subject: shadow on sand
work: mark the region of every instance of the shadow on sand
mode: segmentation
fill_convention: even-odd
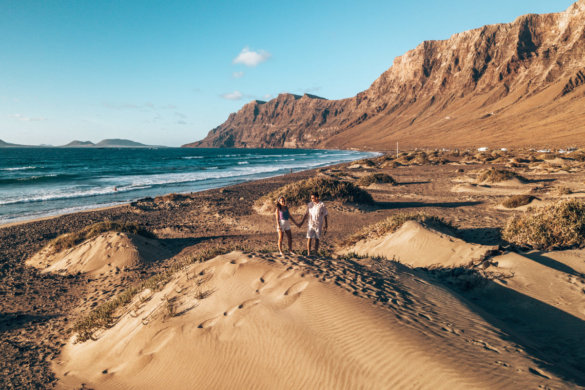
[[[0,333],[16,329],[22,328],[31,323],[42,322],[59,316],[55,315],[40,315],[17,312],[15,313],[0,313]]]
[[[444,208],[453,208],[469,206],[475,206],[484,202],[475,201],[473,202],[443,202],[435,203],[413,202],[376,202],[375,205],[378,209],[392,209],[415,208],[433,207]]]
[[[585,275],[575,270],[567,265],[550,258],[543,255],[544,252],[535,252],[531,253],[521,253],[521,255],[526,257],[540,264],[556,270],[562,272],[575,276],[580,277],[585,277]]]
[[[437,283],[442,284],[464,298],[461,302],[488,322],[505,333],[503,337],[532,356],[535,365],[579,386],[585,386],[585,321],[543,302],[506,287],[496,281],[486,280],[466,291],[456,287],[457,282],[448,278],[440,278],[448,283],[442,283],[427,273],[425,279],[430,283]],[[426,274],[422,271],[421,276]]]

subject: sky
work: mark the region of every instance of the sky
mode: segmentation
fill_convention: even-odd
[[[391,0],[357,1],[258,1],[42,0],[0,0],[0,139],[10,143],[63,145],[73,140],[97,142],[106,138],[123,138],[153,145],[177,146],[204,138],[208,131],[224,122],[228,116],[253,99],[269,100],[284,92],[299,94],[308,93],[331,99],[351,97],[364,90],[400,56],[425,40],[448,39],[452,34],[490,24],[511,22],[522,14],[559,12],[569,8],[573,0],[495,0],[480,2],[453,0],[446,2],[423,0],[412,2]]]

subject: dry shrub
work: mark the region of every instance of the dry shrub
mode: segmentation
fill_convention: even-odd
[[[585,162],[585,150],[581,149],[570,154],[570,157],[579,162]]]
[[[375,168],[377,165],[373,160],[369,159],[363,159],[358,161],[357,162],[357,163],[362,165],[366,167]]]
[[[585,203],[577,200],[561,201],[554,204],[536,209],[530,209],[525,213],[514,216],[508,221],[501,236],[507,241],[521,247],[545,250],[578,247],[583,247],[585,243]]]
[[[523,206],[529,204],[533,199],[534,201],[535,197],[531,195],[515,195],[506,199],[502,202],[502,206],[503,206],[507,208],[515,208]]]
[[[565,186],[557,186],[555,189],[555,193],[558,195],[568,195],[572,193],[572,190],[569,188]]]
[[[556,158],[556,155],[553,153],[541,153],[536,156],[537,159],[542,160],[552,160]]]
[[[48,244],[55,253],[68,249],[80,243],[97,236],[105,232],[112,231],[136,234],[151,238],[155,237],[152,233],[142,228],[137,223],[119,223],[106,220],[87,226],[80,231],[64,234],[59,236],[53,240]]]
[[[390,183],[395,186],[396,182],[391,176],[383,173],[374,173],[372,174],[366,175],[359,179],[358,184],[358,185],[363,186],[368,186],[375,183]]]
[[[332,178],[316,177],[286,185],[262,197],[256,201],[256,206],[261,207],[268,203],[273,205],[280,196],[285,197],[290,205],[295,206],[304,204],[309,201],[311,193],[316,192],[319,194],[321,200],[339,200],[343,202],[359,203],[364,204],[373,204],[374,202],[372,197],[369,193],[350,182]]]
[[[527,180],[513,171],[491,168],[481,171],[477,178],[477,182],[480,183],[487,182],[491,183],[495,183],[513,179],[515,178],[521,181],[525,182]]]
[[[412,161],[413,164],[419,165],[423,165],[430,164],[430,162],[426,153],[424,152],[418,152],[415,156]]]
[[[359,231],[351,235],[342,241],[340,245],[347,247],[365,239],[375,239],[387,234],[395,232],[406,222],[411,220],[416,221],[427,227],[453,235],[457,233],[457,229],[440,217],[428,215],[424,213],[398,213],[400,214],[393,215],[375,224],[364,227]]]

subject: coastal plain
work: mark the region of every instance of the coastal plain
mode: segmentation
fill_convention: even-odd
[[[502,206],[510,196],[529,195],[536,206],[585,197],[585,164],[570,155],[537,154],[533,152],[456,153],[416,151],[281,176],[203,192],[144,199],[122,206],[0,227],[1,284],[0,291],[0,375],[5,388],[227,388],[583,388],[585,384],[585,305],[585,252],[577,247],[563,250],[522,250],[501,239],[501,230],[512,216],[523,214],[529,205],[509,208]],[[294,252],[278,256],[273,214],[258,212],[257,200],[287,184],[315,177],[357,183],[374,198],[371,205],[324,199],[329,211],[329,227],[319,256],[306,256],[304,230],[293,227]],[[129,233],[106,231],[63,250],[52,248],[55,238],[106,221],[138,225],[149,232],[149,237]],[[361,233],[393,216],[416,213],[433,216],[449,222],[452,230],[431,227],[416,221],[407,221],[395,231],[373,236]],[[78,324],[131,290],[135,292],[111,313],[111,321],[104,326],[92,326],[84,338]],[[513,170],[519,177],[492,183],[480,180],[488,169]],[[394,181],[367,184],[359,180],[376,173],[390,175]],[[305,212],[302,205],[291,209],[295,218]]]

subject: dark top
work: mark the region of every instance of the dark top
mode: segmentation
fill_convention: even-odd
[[[290,214],[288,208],[289,207],[284,206],[283,205],[279,211],[279,219],[282,220],[287,220],[290,218]]]

